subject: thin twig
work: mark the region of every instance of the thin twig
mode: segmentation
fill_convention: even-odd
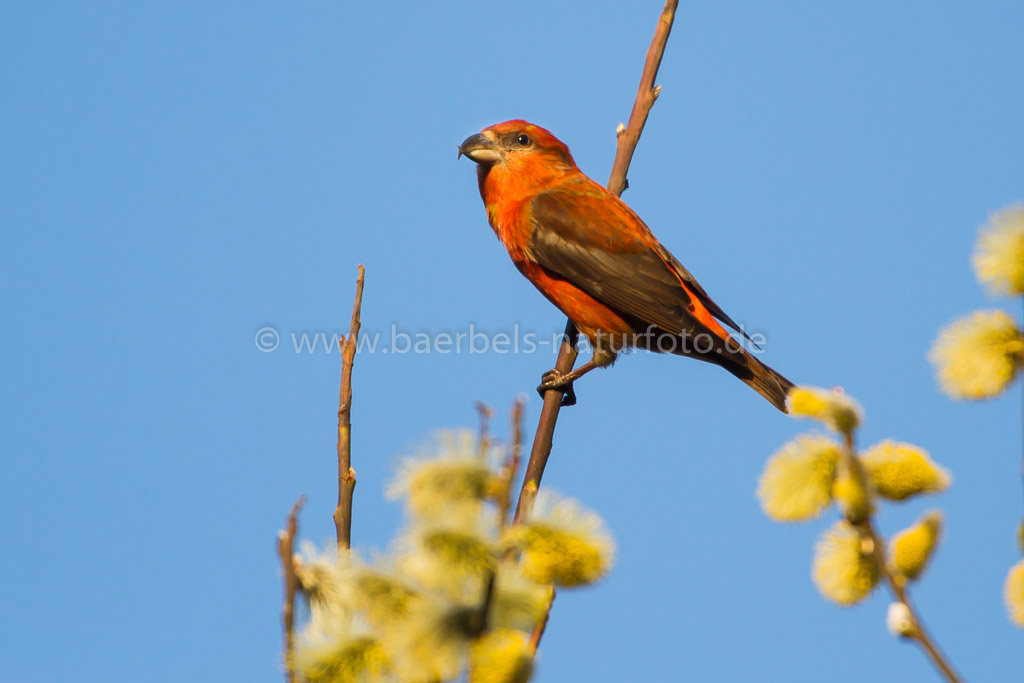
[[[930,659],[934,665],[950,683],[962,683],[962,679],[957,674],[926,630],[919,614],[911,602],[904,582],[895,576],[888,566],[884,542],[875,529],[871,520],[869,519],[860,525],[861,530],[872,542],[875,562],[881,575],[889,587],[895,599],[904,605],[909,611],[913,624],[913,628],[909,637],[916,641]]]
[[[508,515],[511,505],[511,495],[512,487],[518,471],[521,459],[523,436],[522,421],[524,409],[524,400],[520,397],[513,405],[511,415],[511,443],[503,467],[501,480],[502,484],[499,494],[498,503],[499,514],[498,525],[499,529],[504,529],[507,523]]]
[[[282,620],[284,636],[284,659],[286,675],[286,680],[290,683],[295,681],[293,654],[294,650],[294,619],[296,595],[299,589],[299,581],[296,570],[295,563],[294,543],[298,530],[298,514],[305,501],[304,494],[296,501],[287,519],[286,528],[278,533],[278,553],[283,569],[283,591]]]
[[[348,549],[351,545],[351,528],[353,495],[356,482],[356,474],[351,465],[351,415],[352,393],[351,377],[358,341],[365,269],[359,264],[357,281],[349,335],[338,340],[342,358],[342,367],[339,394],[337,447],[338,469],[338,501],[333,516],[336,528],[338,549]]]
[[[548,389],[544,395],[543,404],[529,459],[526,468],[513,522],[517,523],[530,513],[552,448],[553,436],[561,405],[563,393],[556,389]],[[567,321],[562,343],[555,366],[562,374],[571,372],[578,355],[577,349],[578,331],[570,319]]]
[[[607,187],[613,193],[620,196],[626,186],[626,175],[650,111],[661,90],[655,83],[677,8],[678,0],[667,0],[661,13],[653,38],[647,53],[637,93],[627,126],[618,130],[616,153]],[[553,436],[560,410],[563,393],[560,389],[549,389],[545,393],[541,412],[515,513],[514,524],[528,515],[534,501],[552,448]],[[578,355],[576,347],[578,332],[573,322],[569,319],[554,368],[564,374],[571,372]]]
[[[647,53],[639,86],[627,126],[619,129],[616,154],[607,186],[608,190],[620,196],[627,186],[627,173],[633,156],[646,123],[650,111],[661,91],[661,87],[654,85],[671,30],[679,0],[667,0],[661,13],[655,33]]]
[[[511,503],[511,488],[516,476],[521,456],[522,438],[522,418],[524,403],[522,399],[518,399],[513,406],[511,420],[511,445],[502,468],[500,479],[500,486],[495,493],[495,499],[498,509],[497,531],[500,538],[506,527]],[[497,563],[509,560],[513,555],[509,552],[495,558],[495,565],[488,568],[483,580],[484,590],[482,602],[470,630],[478,634],[485,632],[490,626],[490,612],[493,601],[498,568]],[[493,411],[482,403],[478,402],[477,407],[481,415],[481,442],[486,438],[488,424]]]
[[[511,506],[511,489],[520,466],[522,454],[522,446],[524,437],[523,426],[523,418],[525,403],[523,398],[518,398],[513,405],[511,416],[511,443],[505,466],[505,472],[506,484],[503,488],[503,498],[500,502],[499,510],[500,514],[499,521],[502,528],[506,525],[509,510]]]
[[[479,418],[477,452],[480,457],[485,456],[490,447],[490,437],[489,435],[490,421],[494,413],[493,408],[478,400],[475,405]]]
[[[935,666],[950,683],[963,683],[961,679],[944,656],[925,629],[923,621],[911,602],[905,582],[894,574],[890,568],[887,559],[885,542],[875,528],[871,516],[851,523],[860,531],[862,537],[870,540],[873,559],[880,575],[888,586],[894,598],[905,606],[911,616],[913,628],[909,635],[922,649]],[[856,450],[852,432],[844,435],[845,447],[844,458],[852,470],[851,475],[863,482],[868,479]]]
[[[529,645],[531,652],[535,655],[547,626],[552,608],[556,597],[556,591],[552,585],[550,588],[550,596],[544,613],[542,617],[535,626],[531,634],[529,641]]]

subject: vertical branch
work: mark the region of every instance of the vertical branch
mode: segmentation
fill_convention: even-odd
[[[360,318],[365,269],[359,264],[354,302],[350,325],[350,334],[346,337],[342,336],[338,342],[342,357],[342,366],[339,395],[337,448],[338,470],[338,501],[333,516],[335,522],[338,548],[351,548],[351,525],[353,494],[357,475],[351,465],[351,414],[352,392],[351,378],[361,322]]]
[[[525,402],[518,398],[513,406],[511,418],[511,444],[502,467],[499,490],[494,493],[498,509],[497,531],[499,538],[506,527],[511,503],[511,489],[517,473],[521,457],[522,439],[522,416]],[[480,607],[471,623],[471,630],[480,635],[490,627],[490,613],[493,601],[498,568],[496,565],[489,568],[484,578],[484,592]],[[478,401],[477,406],[481,416],[481,441],[485,440],[490,417],[494,411]],[[511,555],[506,555],[496,558],[497,562],[505,561]]]
[[[520,465],[521,459],[523,436],[522,422],[524,407],[524,399],[518,398],[513,406],[511,416],[511,442],[502,473],[502,488],[499,501],[499,528],[504,528],[507,523],[508,513],[511,506],[511,495],[512,487]]]
[[[607,187],[613,194],[620,195],[627,187],[626,175],[651,109],[661,91],[655,82],[675,16],[678,0],[667,0],[662,11],[650,46],[647,53],[636,97],[627,126],[620,124],[617,130],[617,149]],[[522,485],[513,523],[518,523],[531,512],[553,444],[553,436],[561,406],[563,393],[555,388],[545,391],[542,409]],[[571,372],[578,355],[577,349],[578,331],[571,319],[567,322],[555,368],[563,374]],[[529,641],[532,652],[536,653],[548,622],[555,597],[553,586],[550,599],[542,620],[535,626]]]
[[[616,153],[607,187],[613,193],[620,196],[626,185],[626,175],[651,109],[662,89],[655,82],[675,16],[678,0],[667,0],[662,11],[651,43],[647,53],[637,93],[628,124],[617,129],[617,144]],[[553,436],[561,405],[563,394],[559,389],[549,389],[545,393],[540,417],[513,522],[519,522],[531,509],[552,448]],[[554,368],[564,374],[571,372],[577,358],[576,344],[578,332],[573,322],[569,319]]]
[[[294,650],[294,616],[296,595],[299,589],[299,582],[296,570],[295,561],[294,544],[298,529],[298,514],[305,501],[305,496],[301,496],[292,508],[287,520],[286,528],[278,533],[278,553],[283,569],[283,578],[284,596],[282,608],[282,621],[284,636],[284,658],[286,674],[286,680],[290,683],[295,681],[293,654]]]
[[[535,656],[541,640],[545,631],[550,618],[550,614],[556,598],[556,592],[554,586],[549,586],[549,598],[544,613],[532,631],[528,642],[531,653]]]
[[[872,541],[873,554],[876,566],[895,599],[906,607],[913,622],[913,630],[909,635],[922,649],[935,666],[949,683],[963,683],[961,679],[944,656],[932,638],[925,629],[922,619],[910,601],[904,580],[896,577],[888,566],[884,541],[874,528],[872,520],[870,518],[860,525],[862,533]]]
[[[490,447],[490,420],[494,413],[493,409],[489,406],[478,400],[475,405],[479,418],[477,453],[480,458],[485,457]]]
[[[908,636],[918,644],[949,683],[962,683],[962,679],[956,673],[925,629],[922,619],[910,601],[904,578],[895,575],[889,566],[887,559],[885,541],[876,530],[871,515],[865,519],[856,521],[848,520],[860,533],[862,538],[870,540],[872,558],[880,575],[888,586],[895,600],[903,604],[911,615],[913,630]],[[845,432],[844,437],[844,447],[843,457],[852,471],[851,475],[857,479],[863,486],[867,480],[867,475],[857,454],[852,432]]]
[[[647,53],[639,87],[627,126],[619,126],[616,154],[607,187],[613,194],[620,195],[628,186],[627,173],[650,111],[661,92],[661,87],[654,85],[674,20],[679,0],[667,0],[660,16],[652,42]]]
[[[514,517],[513,523],[517,523],[530,512],[553,445],[553,436],[561,405],[563,394],[559,389],[549,389],[545,392],[541,413],[526,469]],[[577,349],[578,331],[570,319],[566,324],[562,342],[555,366],[562,374],[571,372],[578,355]]]

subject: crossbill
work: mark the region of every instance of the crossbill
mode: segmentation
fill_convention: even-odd
[[[488,127],[464,140],[458,151],[477,163],[479,189],[489,222],[519,271],[576,325],[594,349],[591,360],[570,373],[546,372],[537,390],[562,389],[567,405],[574,400],[572,382],[594,368],[610,366],[621,351],[636,348],[691,357],[723,367],[785,413],[790,381],[749,353],[728,333],[723,324],[747,336],[711,298],[691,273],[659,242],[645,223],[617,196],[584,174],[576,165],[568,147],[547,130],[522,120],[511,120]]]

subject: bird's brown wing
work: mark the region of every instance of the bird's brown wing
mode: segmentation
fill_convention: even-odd
[[[655,249],[659,255],[675,272],[685,283],[688,290],[717,319],[741,335],[756,347],[758,347],[744,330],[727,315],[710,297],[693,275],[662,245],[656,242]]]
[[[525,249],[526,256],[553,274],[571,283],[606,305],[665,332],[680,335],[710,332],[715,339],[711,349],[703,352],[695,345],[688,350],[673,351],[720,365],[750,386],[783,412],[787,411],[786,398],[791,382],[747,352],[714,319],[738,328],[710,298],[691,275],[654,237],[633,211],[590,179],[538,194],[527,206],[532,231]]]
[[[533,230],[527,247],[527,254],[540,265],[613,308],[674,334],[706,328],[693,313],[695,299],[714,316],[734,328],[739,328],[710,298],[689,272],[659,243],[632,210],[591,181],[585,185],[575,184],[569,189],[556,188],[537,195],[527,207]]]

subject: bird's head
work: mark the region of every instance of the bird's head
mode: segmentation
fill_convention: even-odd
[[[545,129],[523,120],[516,119],[493,125],[467,138],[459,147],[459,157],[464,155],[481,166],[481,171],[497,169],[515,174],[542,168],[557,172],[575,168],[575,163],[566,145]]]

